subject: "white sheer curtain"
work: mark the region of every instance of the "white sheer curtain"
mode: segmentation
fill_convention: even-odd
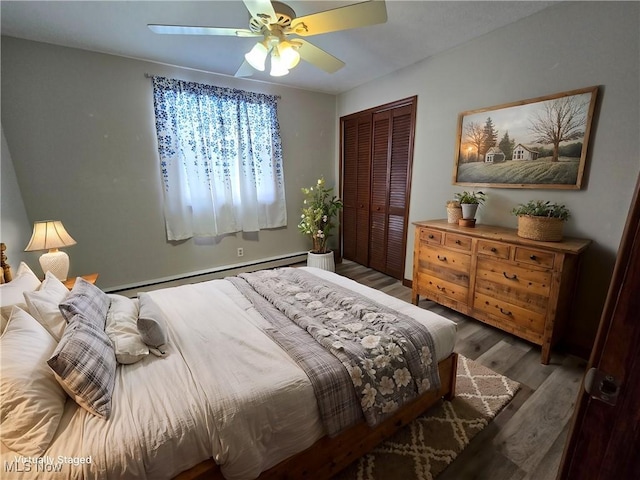
[[[154,102],[159,155],[164,186],[164,210],[168,240],[179,240],[197,236],[212,236],[241,231],[253,232],[259,229],[281,227],[287,224],[281,142],[277,117],[277,97],[273,96],[153,76]]]

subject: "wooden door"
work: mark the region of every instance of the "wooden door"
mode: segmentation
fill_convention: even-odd
[[[416,96],[342,118],[342,198],[344,203],[341,226],[342,245],[344,258],[378,270],[396,278],[403,279],[406,254],[406,242],[415,118]]]
[[[369,256],[369,221],[370,189],[371,137],[371,114],[357,116],[344,121],[342,131],[343,159],[342,194],[343,205],[341,227],[343,242],[343,258],[368,266]]]
[[[407,221],[410,181],[410,174],[413,140],[413,103],[373,114],[373,121],[370,224],[369,257],[369,266],[395,278],[402,279],[404,273]]]
[[[640,479],[640,197],[640,177],[638,183],[619,250],[613,276],[593,351],[589,363],[588,370],[592,367],[613,377],[619,385],[619,394],[615,406],[594,399],[581,388],[569,438],[566,446],[558,478],[562,480]]]

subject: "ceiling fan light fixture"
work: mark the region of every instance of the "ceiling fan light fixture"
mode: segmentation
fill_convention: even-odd
[[[286,41],[282,41],[278,46],[278,52],[280,59],[289,70],[295,67],[299,62],[300,56],[297,50],[293,44]]]
[[[254,46],[249,52],[245,54],[245,60],[255,69],[261,71],[265,71],[265,64],[268,53],[268,49],[263,42],[257,42]]]
[[[289,71],[286,64],[283,60],[278,53],[277,49],[273,49],[271,56],[271,66],[270,75],[276,77],[287,75]]]

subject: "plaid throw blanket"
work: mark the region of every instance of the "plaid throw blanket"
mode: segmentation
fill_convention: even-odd
[[[364,418],[370,426],[375,426],[404,404],[426,391],[439,388],[440,382],[432,336],[422,324],[407,316],[333,283],[319,278],[303,270],[292,268],[284,268],[243,274],[229,279],[248,298],[273,326],[267,333],[300,364],[310,378],[315,391],[322,419],[329,435],[334,435]]]

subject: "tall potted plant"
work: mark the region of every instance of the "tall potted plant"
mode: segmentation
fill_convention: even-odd
[[[312,239],[312,248],[309,252],[307,264],[328,270],[335,271],[335,265],[332,252],[328,246],[328,241],[335,226],[336,217],[343,205],[342,201],[333,194],[333,188],[327,188],[323,177],[321,177],[314,186],[307,188],[303,186],[302,191],[305,197],[303,203],[301,218],[298,227],[301,232]]]

